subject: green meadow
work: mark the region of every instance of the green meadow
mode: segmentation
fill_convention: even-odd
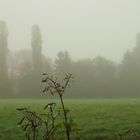
[[[79,135],[80,139],[87,140],[111,140],[120,139],[119,136],[120,134],[124,134],[127,130],[132,129],[136,131],[136,132],[140,132],[140,100],[138,99],[104,99],[98,100],[100,99],[96,100],[65,100],[66,106],[67,107],[71,110],[71,116],[75,121],[77,124],[77,126],[80,130]],[[25,140],[25,138],[21,128],[18,127],[18,123],[21,117],[21,116],[18,111],[16,111],[17,108],[26,107],[30,107],[31,109],[40,113],[42,112],[44,106],[50,102],[52,101],[47,100],[35,100],[15,99],[7,100],[0,100],[0,140]],[[124,136],[124,139],[128,139],[127,140],[131,139],[135,140],[134,139],[132,135],[134,134],[128,134]],[[58,100],[56,102],[59,104]]]

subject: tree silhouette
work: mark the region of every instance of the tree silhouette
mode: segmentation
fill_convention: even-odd
[[[0,21],[0,90],[1,96],[5,97],[11,94],[10,85],[8,75],[7,60],[8,50],[7,45],[8,47],[8,31],[6,23],[4,21]]]
[[[32,37],[31,44],[32,50],[32,54],[33,70],[33,82],[32,80],[33,86],[33,90],[32,93],[33,91],[35,96],[36,95],[38,94],[38,96],[41,90],[41,85],[40,80],[41,82],[42,64],[42,56],[41,52],[42,48],[42,44],[41,33],[39,28],[38,25],[33,25],[32,28]]]
[[[123,60],[120,66],[120,83],[119,81],[120,85],[119,86],[121,90],[120,92],[126,96],[130,96],[132,97],[139,96],[140,88],[139,84],[140,82],[140,62],[139,64],[140,56],[140,34],[137,34],[136,45],[136,47],[131,51],[127,51],[124,56],[123,59]]]

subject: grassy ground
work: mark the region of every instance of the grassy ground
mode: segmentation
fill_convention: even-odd
[[[105,100],[65,100],[67,107],[71,109],[71,112],[73,117],[77,123],[79,128],[81,129],[80,136],[85,140],[96,140],[115,139],[113,137],[125,132],[126,130],[130,129],[134,129],[139,131],[140,133],[140,101],[139,99],[117,100],[107,100],[103,99]],[[38,112],[40,112],[43,108],[50,101],[40,100],[20,100],[15,99],[17,100],[0,100],[0,140],[24,140],[24,138],[21,129],[17,127],[17,124],[20,119],[19,113],[16,110],[16,108],[25,107],[30,107],[34,110]],[[126,139],[128,140],[132,136],[128,136]]]

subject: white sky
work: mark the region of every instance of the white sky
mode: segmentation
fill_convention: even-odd
[[[43,50],[46,55],[52,58],[54,58],[59,50],[66,50],[70,52],[73,59],[89,58],[93,58],[100,55],[105,57],[116,61],[120,61],[122,57],[126,50],[135,47],[135,43],[136,33],[140,31],[140,0],[0,0],[0,20],[6,20],[9,30],[9,49],[14,50],[26,48],[30,48],[31,32],[31,26],[34,24],[38,24],[41,30],[43,38]]]

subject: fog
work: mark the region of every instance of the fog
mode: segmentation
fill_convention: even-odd
[[[138,0],[77,0],[0,0],[0,20],[4,20],[7,24],[9,31],[9,44],[8,48],[12,51],[21,49],[30,48],[31,32],[31,26],[34,24],[38,24],[41,30],[43,43],[43,52],[45,55],[54,59],[59,50],[67,50],[71,55],[74,60],[85,58],[93,58],[99,55],[117,62],[120,62],[124,53],[125,53],[127,49],[131,49],[135,47],[135,41],[136,35],[140,30],[140,15],[139,17],[140,9],[139,7],[140,1]]]
[[[60,86],[64,81],[64,77],[66,73],[71,73],[74,78],[74,84],[67,92],[66,97],[73,98],[129,98],[134,98],[139,97],[140,89],[139,82],[140,84],[140,62],[139,64],[140,56],[140,7],[139,9],[140,2],[137,0],[130,1],[126,0],[85,0],[37,0],[0,0],[0,97],[5,98],[5,97],[22,98],[20,97],[29,98],[27,97],[35,98],[37,97],[42,98],[42,91],[44,87],[41,82],[43,73],[56,76]]]

